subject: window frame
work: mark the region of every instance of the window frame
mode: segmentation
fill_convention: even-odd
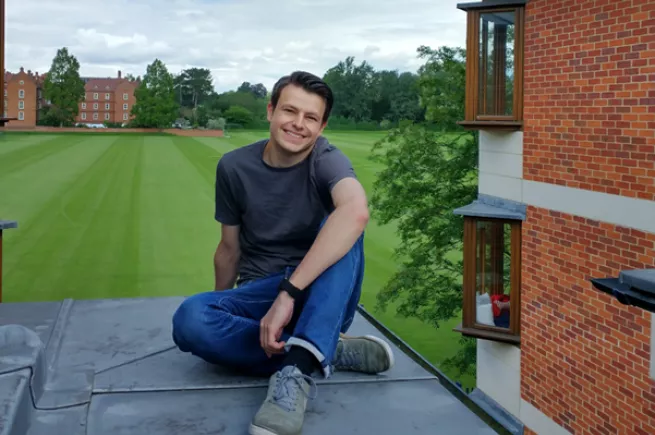
[[[521,271],[522,221],[513,219],[471,216],[464,216],[463,263],[463,294],[462,323],[454,329],[466,336],[514,344],[520,344],[520,315]],[[509,224],[510,232],[510,323],[509,328],[480,324],[476,323],[477,265],[477,251],[479,247],[477,240],[477,222],[492,222],[502,224]]]
[[[487,129],[520,130],[523,126],[524,72],[525,0],[488,0],[482,2],[459,4],[458,8],[467,12],[466,75],[465,119],[457,123],[462,126],[471,129]],[[487,13],[498,13],[500,12],[515,12],[515,20],[514,80],[513,85],[512,115],[479,115],[479,108],[480,97],[479,93],[480,77],[479,61],[480,39],[480,15]]]

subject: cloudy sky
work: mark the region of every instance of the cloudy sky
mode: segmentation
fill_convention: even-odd
[[[399,0],[56,0],[5,0],[7,17],[6,46],[6,70],[15,71],[22,66],[33,71],[47,72],[58,48],[65,46],[80,60],[82,76],[115,76],[118,70],[142,76],[147,64],[159,57],[174,74],[189,66],[210,68],[217,91],[235,89],[241,82],[264,83],[269,90],[279,77],[296,69],[304,69],[319,75],[349,55],[355,56],[356,63],[366,60],[378,69],[416,70],[421,62],[416,57],[417,46],[465,45],[465,14],[455,7],[460,0],[406,0],[402,6]]]

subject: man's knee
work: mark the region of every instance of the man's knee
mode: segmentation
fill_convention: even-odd
[[[172,322],[172,330],[173,340],[178,347],[184,351],[188,351],[193,346],[193,342],[201,339],[205,332],[204,320],[207,307],[207,302],[199,295],[194,295],[184,300],[177,309],[173,315]]]

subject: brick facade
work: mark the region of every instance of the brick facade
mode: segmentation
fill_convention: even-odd
[[[525,48],[524,116],[526,123],[524,141],[524,179],[651,200],[655,199],[655,3],[626,0],[584,0],[575,2],[568,0],[534,0],[529,2],[526,9]]]
[[[650,345],[650,313],[643,309],[622,305],[613,298],[593,288],[588,279],[594,277],[617,276],[622,269],[655,267],[655,235],[544,209],[529,207],[527,219],[523,226],[522,287],[522,374],[521,396],[562,427],[576,434],[650,434],[655,433],[655,382],[649,377]]]
[[[16,118],[9,123],[19,127],[30,127],[36,125],[38,118],[38,108],[42,101],[40,88],[41,86],[42,76],[20,68],[16,74],[6,73],[4,77],[4,102],[3,113],[9,118]]]

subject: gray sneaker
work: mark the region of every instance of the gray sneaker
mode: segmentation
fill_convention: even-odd
[[[338,342],[333,365],[336,371],[353,371],[372,374],[376,374],[384,372],[392,368],[394,364],[394,355],[388,343],[377,337],[368,335],[357,337],[350,337],[342,334]]]
[[[308,398],[314,399],[316,395],[316,384],[312,378],[305,375],[295,366],[287,366],[271,376],[267,396],[264,402],[255,416],[250,426],[250,435],[300,435],[304,419],[304,415]],[[312,386],[314,391],[312,396]]]

